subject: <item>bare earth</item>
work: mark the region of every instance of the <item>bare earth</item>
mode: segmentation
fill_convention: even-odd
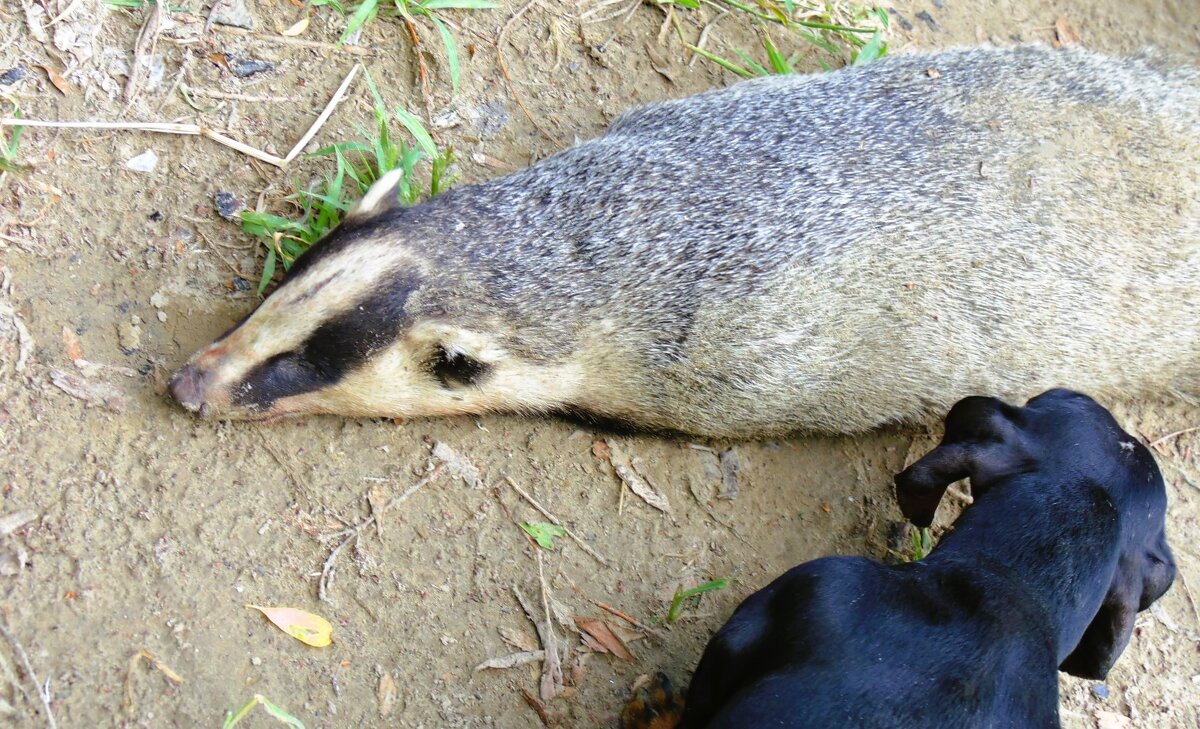
[[[500,631],[536,646],[536,632],[512,593],[517,585],[543,619],[538,556],[515,522],[545,520],[504,481],[509,476],[608,562],[606,567],[567,538],[539,557],[549,595],[563,613],[632,627],[590,601],[605,603],[655,630],[632,643],[633,663],[583,650],[579,635],[555,620],[554,634],[571,649],[564,690],[544,707],[557,726],[611,726],[636,677],[661,668],[684,685],[705,642],[740,600],[795,563],[830,554],[884,555],[889,525],[900,517],[890,494],[890,476],[934,445],[937,427],[893,429],[858,438],[809,438],[735,446],[741,465],[737,499],[715,498],[720,478],[715,453],[654,437],[608,439],[641,462],[672,505],[670,517],[625,494],[611,467],[591,452],[597,434],[561,422],[508,417],[396,423],[318,418],[269,425],[201,423],[166,400],[161,387],[172,369],[256,304],[256,295],[233,284],[239,270],[254,281],[262,247],[212,210],[214,193],[227,190],[253,207],[264,189],[269,203],[323,168],[310,161],[283,172],[203,139],[147,134],[29,129],[21,154],[36,170],[0,188],[0,269],[12,282],[0,300],[0,516],[29,510],[35,518],[0,539],[0,617],[47,688],[58,726],[219,727],[226,711],[261,693],[313,727],[385,726],[538,727],[543,722],[522,696],[539,694],[541,664],[475,672],[478,663],[514,652]],[[492,42],[519,5],[458,14],[463,87],[452,96],[436,34],[424,34],[437,139],[459,151],[464,181],[484,180],[600,132],[616,114],[633,105],[730,83],[734,77],[703,60],[690,65],[677,39],[656,40],[665,14],[652,5],[545,2],[533,5],[511,28],[505,56],[519,95],[549,135],[535,128],[507,91]],[[21,64],[29,76],[0,92],[17,97],[26,118],[196,120],[282,155],[306,130],[357,57],[215,31],[204,44],[159,40],[164,77],[149,81],[126,112],[120,62],[127,62],[144,15],[109,9],[96,1],[50,3],[49,18],[71,7],[43,44],[28,31],[25,1],[0,8],[0,72]],[[1200,432],[1191,431],[1157,445],[1172,498],[1169,529],[1181,576],[1155,612],[1141,615],[1133,643],[1103,687],[1064,677],[1062,715],[1066,727],[1199,727],[1200,723]],[[1051,40],[1060,15],[1087,46],[1120,53],[1152,43],[1200,62],[1200,7],[1192,0],[1068,0],[1048,6],[1031,0],[924,0],[896,5],[892,52],[988,41]],[[338,555],[327,603],[317,599],[317,579],[333,545],[318,538],[369,516],[368,493],[385,503],[424,474],[436,441],[478,465],[484,486],[475,489],[448,471],[383,516]],[[369,24],[361,42],[380,51],[365,60],[389,101],[425,115],[416,62],[404,27],[386,19]],[[45,726],[40,702],[9,642],[0,645],[0,725]],[[1169,402],[1112,403],[1127,427],[1149,440],[1200,424],[1200,407]],[[243,606],[248,604],[300,606],[334,623],[334,646],[307,648]],[[369,96],[360,81],[315,139],[317,145],[345,139],[369,119]],[[724,55],[758,46],[744,19],[728,16],[711,31],[707,45]],[[733,585],[685,605],[684,618],[669,626],[664,618],[672,592],[722,576]],[[201,114],[170,90],[186,54],[188,87],[294,101],[195,98]],[[300,16],[292,4],[263,0],[250,6],[261,30],[273,36]],[[274,69],[241,81],[207,57],[216,52],[268,61]],[[92,54],[60,94],[35,64],[77,65],[79,53]],[[301,39],[332,42],[343,27],[325,9]],[[177,686],[146,662],[130,661],[143,648],[183,678]],[[123,164],[149,149],[159,158],[152,173],[131,172]],[[395,703],[383,714],[381,675],[395,681]],[[108,385],[92,406],[52,383],[56,379],[78,395]],[[693,15],[683,25],[693,42],[703,26]],[[244,725],[274,725],[257,712]],[[87,26],[104,21],[93,41]]]

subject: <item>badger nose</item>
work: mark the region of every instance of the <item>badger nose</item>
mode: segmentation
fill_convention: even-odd
[[[168,385],[168,389],[172,397],[187,410],[194,412],[206,410],[204,399],[205,374],[193,364],[187,364],[173,376]]]

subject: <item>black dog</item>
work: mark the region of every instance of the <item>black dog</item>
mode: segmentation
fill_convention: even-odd
[[[1084,394],[1052,389],[1018,409],[992,398],[974,397],[957,402],[946,418],[945,436],[938,447],[896,477],[897,496],[904,515],[918,526],[928,526],[949,483],[969,476],[975,500],[932,554],[921,561],[889,567],[863,558],[829,557],[800,565],[747,599],[709,643],[690,685],[680,727],[924,727],[1059,727],[1057,670],[1092,679],[1103,679],[1128,643],[1136,615],[1164,594],[1174,579],[1175,565],[1164,535],[1166,495],[1161,475],[1148,449],[1122,430],[1109,412]],[[669,689],[658,686],[653,702],[634,701],[622,716],[627,726],[673,726],[658,710],[671,708]]]

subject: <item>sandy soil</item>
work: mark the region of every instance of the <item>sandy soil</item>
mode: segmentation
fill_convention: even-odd
[[[534,629],[514,598],[514,585],[540,604],[539,561],[515,521],[542,519],[504,480],[512,478],[608,561],[606,567],[566,538],[540,557],[545,581],[564,614],[623,622],[590,602],[603,602],[654,628],[655,635],[632,642],[633,663],[579,651],[580,637],[556,624],[557,636],[574,646],[568,686],[545,710],[559,726],[611,726],[636,676],[661,668],[683,683],[708,637],[740,600],[795,563],[831,553],[884,555],[889,524],[899,516],[889,493],[890,476],[934,444],[934,429],[893,429],[862,437],[736,445],[742,466],[737,499],[715,499],[719,476],[715,454],[651,436],[609,440],[640,459],[672,503],[672,518],[621,492],[611,468],[591,453],[596,434],[559,422],[503,417],[394,424],[319,418],[270,426],[200,423],[161,396],[166,374],[256,304],[235,276],[255,277],[257,244],[213,211],[213,194],[228,190],[244,201],[274,200],[320,168],[310,162],[284,173],[205,140],[129,133],[28,131],[21,152],[35,171],[0,190],[0,269],[12,282],[0,299],[0,515],[31,511],[33,519],[0,540],[0,615],[48,691],[59,726],[217,727],[226,713],[260,692],[314,727],[369,726],[537,727],[542,723],[521,692],[538,693],[539,665],[474,672],[481,661],[513,652],[500,633],[534,642]],[[690,66],[676,40],[656,41],[663,12],[646,4],[625,15],[616,5],[579,22],[590,7],[544,1],[513,24],[506,60],[525,103],[553,138],[535,129],[505,88],[492,42],[517,6],[460,16],[464,85],[451,96],[434,34],[426,35],[438,139],[459,149],[465,182],[494,176],[594,134],[629,105],[731,83],[733,77],[703,61]],[[358,58],[217,31],[203,43],[159,42],[164,75],[123,112],[121,64],[134,46],[142,16],[88,1],[50,6],[72,9],[43,43],[30,34],[20,2],[0,7],[0,72],[24,65],[27,79],[1,88],[32,118],[200,119],[261,147],[286,153]],[[1190,431],[1158,445],[1171,494],[1170,532],[1182,572],[1158,611],[1141,616],[1134,641],[1104,686],[1064,678],[1062,716],[1067,727],[1200,727],[1200,469],[1195,462],[1200,433]],[[1085,45],[1128,52],[1150,43],[1200,59],[1200,7],[1192,0],[1067,0],[1050,6],[1030,0],[931,0],[896,5],[893,50],[1051,38],[1055,19],[1064,15]],[[432,442],[442,442],[480,467],[481,489],[444,474],[389,513],[340,554],[327,604],[317,600],[317,579],[333,545],[318,538],[368,516],[367,493],[390,499],[417,481],[429,462]],[[401,26],[387,20],[369,25],[361,42],[380,51],[366,60],[390,102],[423,111],[415,60]],[[270,626],[245,604],[295,605],[326,615],[336,627],[333,647],[310,649]],[[1200,407],[1166,402],[1117,404],[1121,420],[1148,439],[1200,424]],[[39,703],[10,645],[0,641],[0,698],[15,707],[0,724],[44,726]],[[370,117],[366,89],[359,83],[315,140],[322,144],[348,137]],[[732,578],[732,586],[688,605],[684,619],[667,626],[664,616],[672,591],[718,577]],[[200,114],[169,90],[187,57],[187,86],[292,101],[197,98]],[[753,35],[741,20],[725,18],[708,40],[718,51],[754,47]],[[250,5],[262,31],[289,25],[298,12],[289,4],[264,0]],[[241,81],[207,58],[213,53],[268,61],[274,69]],[[144,662],[129,668],[137,651],[146,649],[184,679],[176,686]],[[77,66],[64,96],[34,64],[62,67]],[[340,31],[326,10],[302,38],[329,41]],[[133,172],[123,163],[149,149],[159,158],[153,173]],[[380,676],[395,680],[396,702],[381,719]],[[54,384],[70,389],[111,387],[90,405]],[[102,367],[88,373],[71,361],[80,357]],[[28,330],[18,335],[6,305]],[[264,713],[245,725],[272,725]]]

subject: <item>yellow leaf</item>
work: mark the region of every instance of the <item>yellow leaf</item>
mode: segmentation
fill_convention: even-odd
[[[310,21],[310,16],[305,15],[298,21],[288,28],[282,31],[281,34],[286,37],[291,37],[300,35],[307,29]]]
[[[320,616],[296,608],[280,607],[265,607],[254,605],[245,605],[261,612],[273,623],[282,630],[298,640],[314,647],[322,647],[330,645],[332,637],[332,626],[328,621]]]

